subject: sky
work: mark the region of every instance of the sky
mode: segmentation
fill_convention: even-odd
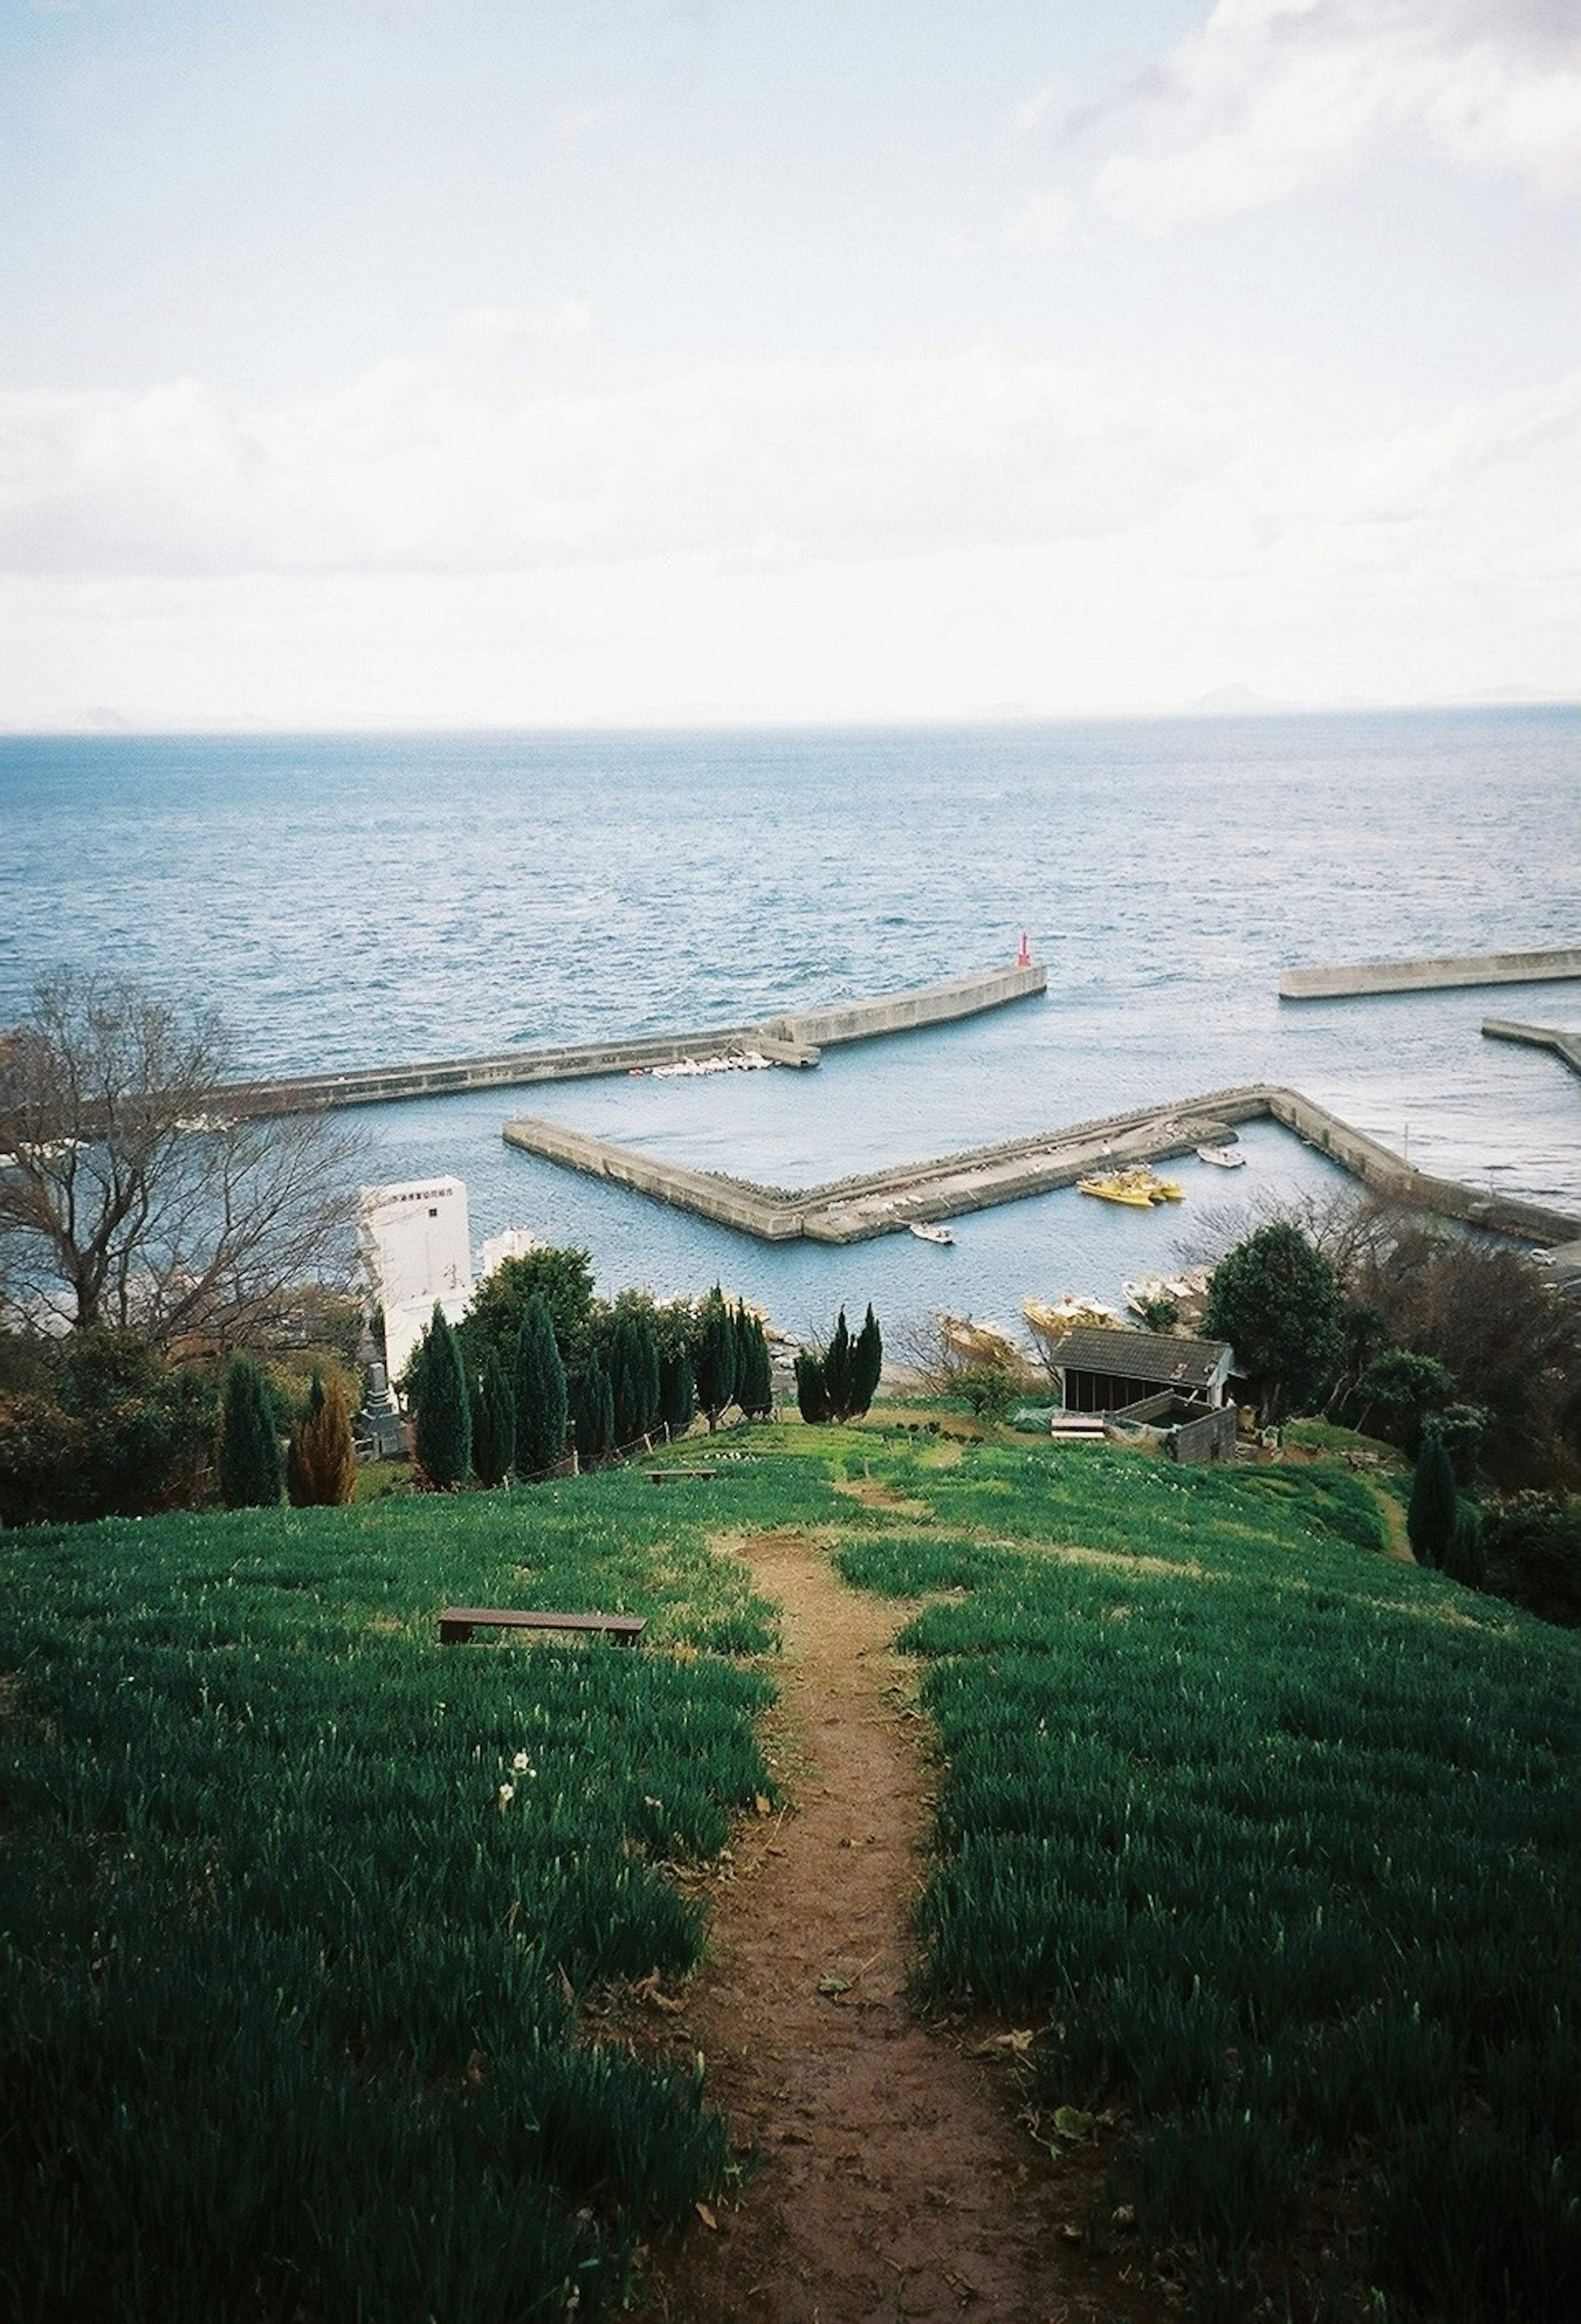
[[[1306,706],[1576,696],[1581,635],[1581,13],[1571,0],[0,0],[0,727],[295,728],[822,723],[1158,713],[1227,695]]]

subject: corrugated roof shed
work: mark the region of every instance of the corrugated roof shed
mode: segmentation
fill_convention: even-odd
[[[1066,1371],[1076,1370],[1189,1389],[1205,1389],[1219,1377],[1230,1350],[1227,1343],[1144,1332],[1080,1325],[1070,1331],[1051,1351],[1053,1360]]]

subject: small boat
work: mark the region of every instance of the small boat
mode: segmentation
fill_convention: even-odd
[[[908,1230],[915,1237],[937,1245],[949,1246],[954,1243],[953,1232],[947,1227],[932,1222],[915,1221],[908,1222]]]
[[[1145,1209],[1153,1207],[1153,1197],[1142,1187],[1136,1185],[1129,1173],[1111,1173],[1079,1178],[1076,1183],[1080,1193],[1126,1206]]]
[[[1034,1333],[1044,1338],[1056,1339],[1076,1326],[1095,1326],[1111,1328],[1121,1323],[1124,1319],[1113,1306],[1084,1295],[1067,1294],[1053,1303],[1031,1296],[1023,1301],[1023,1314]]]
[[[1197,1158],[1218,1167],[1227,1169],[1245,1167],[1246,1158],[1244,1153],[1238,1150],[1208,1146],[1200,1146],[1195,1148]]]

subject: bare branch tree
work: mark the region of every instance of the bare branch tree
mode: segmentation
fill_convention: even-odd
[[[19,1321],[87,1328],[102,1323],[136,1331],[156,1345],[198,1333],[227,1345],[267,1333],[304,1284],[346,1280],[353,1257],[354,1141],[322,1114],[237,1120],[224,1112],[224,1087],[235,1077],[229,1038],[212,1009],[174,1007],[129,980],[62,970],[38,981],[30,1018],[0,1042],[0,1305]]]

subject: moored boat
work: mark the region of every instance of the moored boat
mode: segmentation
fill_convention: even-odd
[[[1198,1159],[1221,1168],[1235,1168],[1245,1166],[1246,1156],[1237,1149],[1204,1146],[1200,1146],[1194,1149]]]
[[[948,1227],[933,1222],[914,1221],[908,1222],[908,1231],[915,1236],[935,1245],[949,1246],[954,1243],[954,1235]]]

